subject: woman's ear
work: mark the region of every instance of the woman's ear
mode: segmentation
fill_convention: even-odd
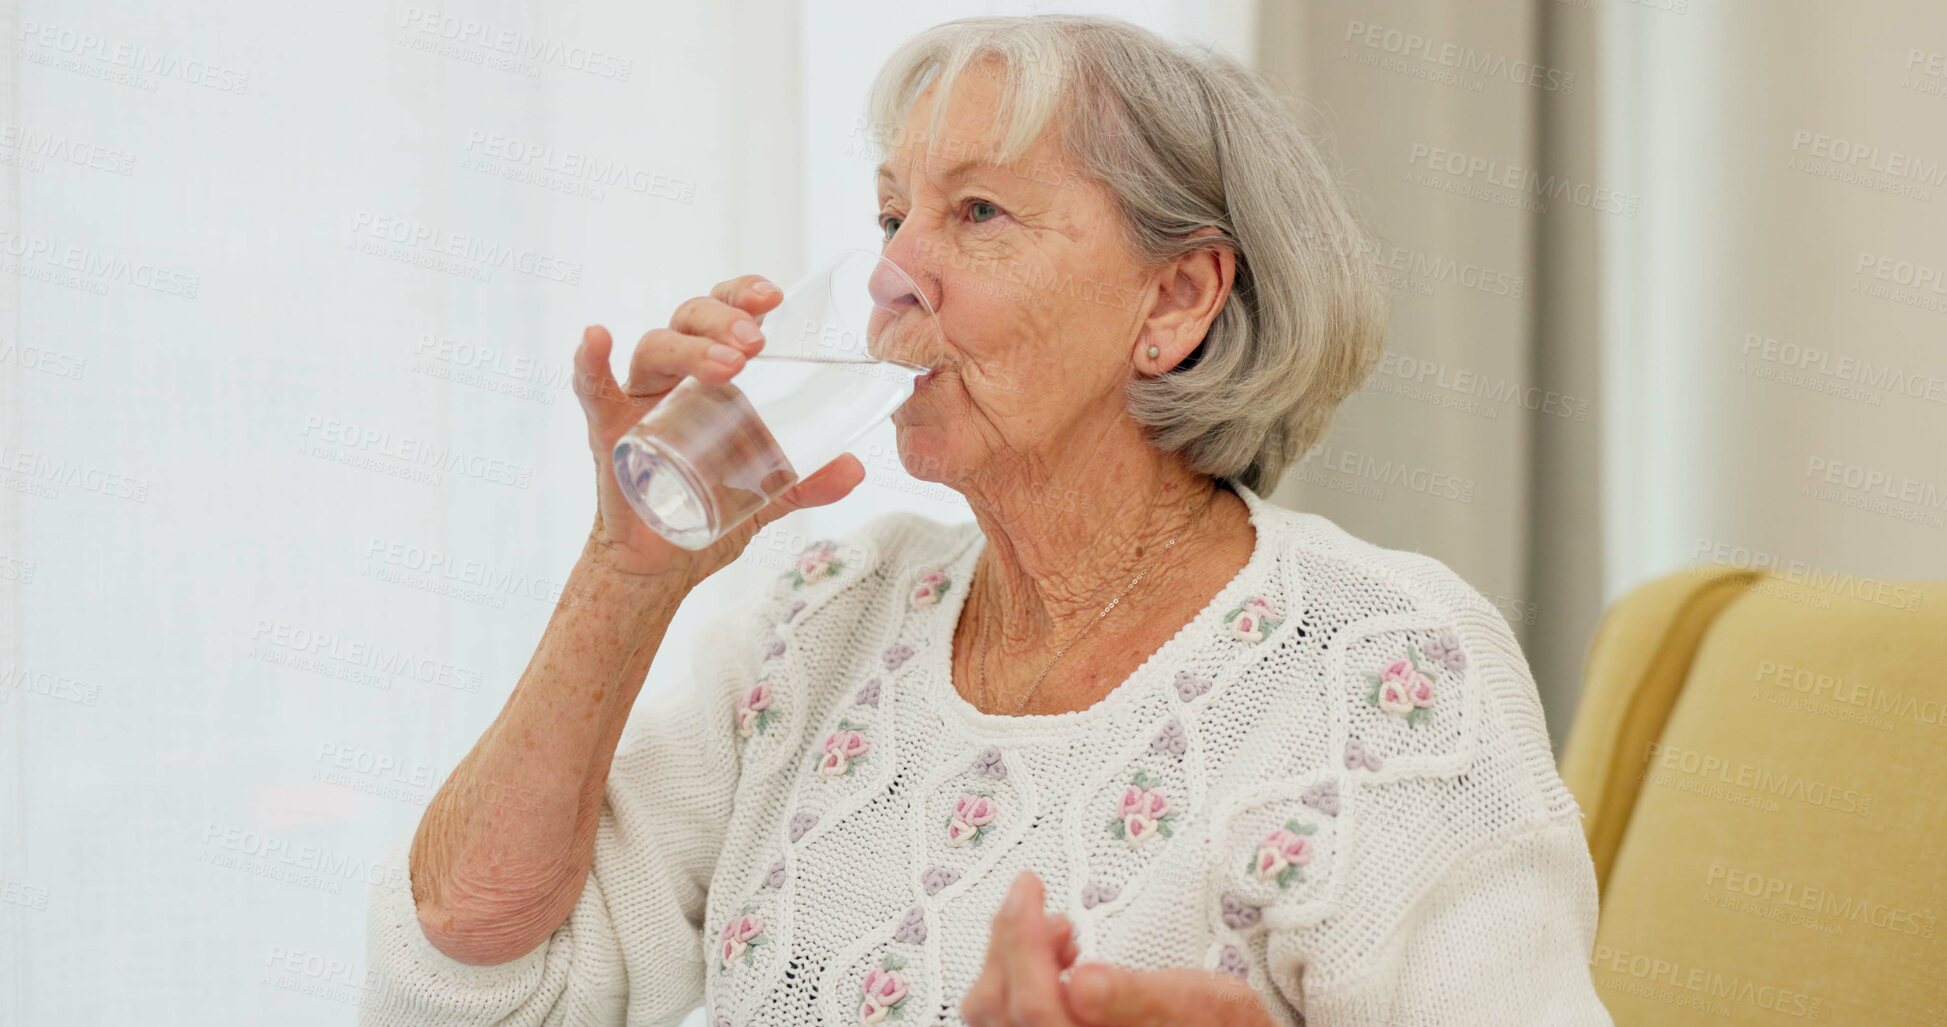
[[[1181,255],[1163,267],[1153,280],[1154,302],[1137,338],[1132,365],[1143,375],[1160,375],[1174,368],[1201,343],[1230,294],[1235,274],[1235,250],[1220,240]],[[1192,236],[1222,236],[1218,228],[1206,227]]]

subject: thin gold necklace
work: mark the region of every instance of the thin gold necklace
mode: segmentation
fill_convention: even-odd
[[[1094,618],[1051,658],[1034,680],[1022,699],[1014,706],[1008,715],[1018,715],[1031,701],[1054,664],[1077,642],[1109,613],[1147,574],[1170,548],[1174,546],[1190,526],[1194,526],[1213,500],[1219,487],[1213,478],[1210,493],[1185,527],[1167,541],[1152,559],[1151,564],[1136,575]],[[989,696],[984,661],[979,666],[980,707],[987,708]]]

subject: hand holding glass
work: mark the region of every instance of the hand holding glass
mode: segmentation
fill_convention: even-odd
[[[828,464],[901,405],[928,367],[913,358],[930,360],[944,342],[936,314],[910,275],[870,250],[846,250],[786,291],[780,304],[761,319],[765,345],[731,381],[716,386],[686,377],[613,447],[616,483],[631,506],[652,529],[676,546],[692,551],[706,548],[804,478]]]

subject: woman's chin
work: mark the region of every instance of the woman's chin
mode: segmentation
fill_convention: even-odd
[[[947,437],[936,424],[926,421],[895,421],[896,449],[902,468],[916,480],[938,483],[947,479]]]

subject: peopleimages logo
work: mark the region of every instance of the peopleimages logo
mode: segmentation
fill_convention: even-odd
[[[1823,998],[1719,972],[1706,968],[1598,944],[1593,951],[1590,963],[1592,969],[1696,994],[1700,997],[1730,1002],[1809,1021],[1819,1021],[1823,1012]]]
[[[318,415],[307,416],[302,437],[336,449],[306,450],[314,455],[353,455],[391,461],[394,467],[420,473],[409,477],[437,485],[439,473],[443,472],[524,489],[532,483],[533,469],[529,466],[470,452],[442,443],[395,434],[389,430]]]
[[[1418,60],[1463,73],[1498,79],[1566,95],[1572,93],[1575,80],[1573,73],[1448,42],[1439,42],[1426,36],[1357,20],[1348,21],[1343,41],[1393,56]]]
[[[1812,454],[1808,459],[1805,475],[1810,479],[1899,502],[1917,505],[1932,510],[1947,510],[1947,488],[1939,484],[1860,465]]]
[[[679,179],[617,159],[598,157],[588,153],[483,130],[476,129],[469,132],[466,149],[469,154],[505,162],[510,168],[496,168],[490,161],[474,168],[518,180],[532,180],[523,171],[542,177],[553,175],[583,187],[610,187],[689,204],[695,197],[695,181]],[[600,188],[586,188],[584,192],[598,199],[603,195]]]
[[[415,33],[426,43],[443,42],[538,65],[549,65],[620,81],[628,81],[632,73],[633,61],[584,46],[436,11],[409,5],[402,14],[400,26],[409,33]]]
[[[1656,770],[1673,771],[1701,781],[1713,781],[1771,797],[1788,799],[1863,817],[1870,814],[1873,803],[1872,795],[1741,761],[1710,755],[1654,741],[1648,747],[1644,760]]]
[[[48,160],[125,176],[132,174],[135,158],[133,154],[55,133],[34,130],[10,123],[0,124],[0,149],[13,151],[18,157],[34,160]]]
[[[1598,212],[1634,218],[1638,212],[1641,200],[1633,194],[1618,192],[1607,187],[1575,181],[1494,159],[1415,142],[1409,150],[1409,166],[1445,174],[1451,178],[1503,189],[1548,200],[1560,200]]]
[[[350,245],[352,249],[483,281],[490,281],[493,270],[507,268],[550,281],[578,286],[584,269],[581,263],[531,250],[500,244],[411,219],[361,210],[352,215]]]
[[[158,79],[172,79],[240,96],[249,88],[249,72],[105,37],[87,30],[23,19],[15,36],[24,44],[18,54],[21,59],[155,92]]]
[[[104,253],[89,247],[60,242],[43,237],[0,230],[0,253],[8,258],[9,272],[28,277],[43,278],[34,269],[62,277],[56,283],[100,293],[105,291],[101,283],[112,283],[192,299],[197,295],[199,281],[197,275],[131,258]]]
[[[1867,898],[1861,898],[1733,866],[1714,858],[1706,876],[1706,885],[1719,888],[1725,892],[1807,911],[1851,923],[1859,923],[1901,934],[1932,939],[1937,929],[1937,918],[1929,911],[1899,907]]]

